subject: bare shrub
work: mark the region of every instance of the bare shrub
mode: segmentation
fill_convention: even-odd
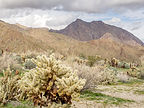
[[[116,77],[116,73],[115,71],[104,66],[99,66],[91,67],[84,65],[79,65],[76,63],[74,63],[73,66],[73,68],[78,70],[78,73],[79,77],[83,78],[87,80],[85,85],[84,89],[88,89],[96,87],[97,85],[104,84],[111,84],[116,82],[117,81]]]
[[[125,83],[130,81],[131,79],[131,77],[124,72],[118,72],[117,77],[119,81]]]
[[[4,53],[3,56],[0,56],[0,72],[2,72],[2,70],[6,69],[8,66],[9,64],[11,68],[16,66],[14,65],[17,64],[17,61],[13,59],[12,55],[10,54]]]

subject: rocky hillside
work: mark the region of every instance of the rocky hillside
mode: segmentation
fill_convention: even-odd
[[[139,57],[141,57],[144,53],[144,47],[140,46],[141,45],[133,46],[129,45],[118,42],[114,40],[111,33],[108,33],[104,34],[104,36],[99,39],[87,41],[79,41],[72,38],[68,36],[56,33],[51,32],[46,28],[30,28],[17,24],[15,25],[6,23],[2,21],[0,21],[0,49],[3,49],[4,51],[13,52],[25,52],[30,51],[43,52],[52,50],[59,53],[70,56],[70,55],[74,56],[75,55],[79,56],[81,54],[86,55],[84,56],[100,55],[104,58],[108,58],[110,59],[113,57],[117,58],[121,60],[130,61],[139,61]]]
[[[135,45],[144,45],[142,41],[136,37],[131,33],[121,28],[114,26],[103,23],[105,22],[99,21],[86,22],[80,19],[78,19],[72,23],[65,28],[61,30],[51,30],[51,32],[54,32],[63,34],[71,37],[77,40],[83,41],[87,41],[99,39],[108,34],[111,34],[111,37],[115,40],[126,44]]]

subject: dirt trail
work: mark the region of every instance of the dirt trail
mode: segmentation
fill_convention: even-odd
[[[75,106],[72,107],[75,108],[144,108],[144,94],[140,94],[136,93],[137,89],[139,91],[144,91],[144,84],[137,84],[135,85],[116,85],[102,86],[98,86],[98,87],[95,91],[95,92],[99,92],[110,96],[126,99],[135,101],[136,102],[122,104],[117,106],[115,105],[105,105],[102,103],[98,103],[94,101],[81,100],[80,102],[74,102]]]

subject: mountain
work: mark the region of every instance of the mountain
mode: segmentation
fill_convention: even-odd
[[[54,32],[66,35],[71,37],[77,40],[83,41],[87,41],[99,39],[108,34],[111,34],[111,38],[112,38],[117,41],[127,44],[134,45],[144,45],[144,44],[141,40],[136,37],[131,33],[121,28],[114,26],[103,23],[105,22],[99,21],[86,22],[80,19],[77,19],[77,20],[73,22],[65,28],[61,30],[51,30],[49,31]]]
[[[135,46],[125,44],[114,40],[111,33],[107,33],[102,37],[99,39],[87,41],[79,41],[72,38],[68,36],[61,34],[50,32],[49,29],[45,28],[31,28],[23,26],[19,24],[9,24],[5,22],[1,21],[0,22],[0,49],[3,49],[4,51],[13,52],[24,52],[31,51],[42,52],[40,53],[46,52],[52,50],[59,53],[69,56],[78,56],[81,54],[88,56],[100,55],[104,58],[108,58],[110,59],[113,57],[118,58],[118,59],[132,62],[135,61],[140,62],[139,57],[141,57],[144,53],[144,47],[139,45]]]

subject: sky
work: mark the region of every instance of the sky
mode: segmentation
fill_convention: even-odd
[[[98,21],[100,20],[108,24],[114,25],[122,28],[132,33],[139,38],[144,42],[144,0],[0,0],[0,20],[2,20],[12,24],[18,23],[29,27],[46,27],[50,29],[62,29],[72,22],[74,21],[78,18],[88,22],[93,21]]]

